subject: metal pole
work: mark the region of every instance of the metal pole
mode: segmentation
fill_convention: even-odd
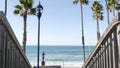
[[[38,19],[38,55],[37,64],[37,68],[39,68],[39,55],[40,43],[40,19]]]
[[[40,5],[40,1],[39,0],[39,5],[37,6],[38,14],[37,12],[38,22],[38,50],[37,63],[37,68],[40,68],[39,63],[39,59],[40,47],[40,19],[42,12],[43,8],[41,4]]]
[[[5,0],[5,17],[7,14],[7,0]]]
[[[40,68],[39,63],[39,56],[40,50],[39,52],[40,48],[40,19],[42,12],[41,12],[43,9],[42,5],[41,5],[39,1],[39,5],[37,6],[38,14],[37,12],[38,20],[38,54],[37,58],[38,56],[37,61],[37,68]]]

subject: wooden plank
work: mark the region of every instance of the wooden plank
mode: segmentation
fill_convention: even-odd
[[[9,47],[8,38],[8,34],[7,37],[7,43],[6,47],[7,45],[7,49],[6,52],[7,50],[6,56],[7,54],[6,61],[6,68],[9,68]]]
[[[96,58],[97,62],[97,68],[99,68],[99,57],[97,52],[97,60]]]
[[[113,52],[112,50],[113,54],[112,57],[113,55],[113,68],[118,68],[118,55],[119,57],[118,52],[118,48],[117,37],[117,33],[116,29],[113,33],[112,38],[112,48]]]
[[[103,63],[104,65],[103,58],[103,45],[101,45],[101,68],[103,68]]]
[[[111,35],[108,40],[109,45],[108,49],[109,47],[109,68],[113,68],[112,63],[112,46],[111,42],[113,41],[111,41],[112,39]]]
[[[4,40],[3,44],[4,42],[3,49],[3,68],[7,68],[5,67],[6,65],[6,44],[7,44],[6,40],[7,36],[6,38],[6,32],[4,30],[4,39],[2,40]]]
[[[13,68],[15,68],[15,45],[13,43]]]
[[[108,43],[108,39],[106,42],[106,63],[107,67],[105,68],[109,68],[109,52]]]
[[[1,63],[3,63],[2,60],[2,31],[0,29],[0,68],[1,68],[3,64]]]
[[[99,68],[101,68],[101,52],[100,51],[102,50],[99,50],[98,53],[99,59],[98,57],[99,63]]]
[[[106,68],[106,47],[104,43],[103,47],[104,53],[103,51],[104,59],[104,68]]]
[[[119,63],[120,62],[120,25],[118,25],[117,30],[117,35],[118,43],[119,47],[118,45],[119,53],[119,59],[118,57]],[[120,68],[120,63],[119,64],[118,67],[119,65],[119,68]]]

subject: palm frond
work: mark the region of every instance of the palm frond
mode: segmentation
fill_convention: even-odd
[[[30,9],[30,11],[28,13],[28,15],[36,15],[36,8],[34,8]]]
[[[27,0],[26,5],[27,3],[27,7],[28,9],[32,8],[33,4],[33,1],[31,0]]]
[[[13,13],[17,15],[18,14],[20,13],[20,10],[14,10],[14,12]]]
[[[93,17],[92,15],[93,19],[96,19],[97,18],[95,13],[93,13]]]
[[[87,0],[74,0],[73,3],[74,4],[76,4],[80,1],[81,4],[86,4],[86,5],[90,2]]]
[[[87,5],[89,2],[88,0],[82,0],[82,3]]]
[[[27,0],[19,0],[19,1],[23,8],[27,10],[28,9],[27,6]]]
[[[98,15],[98,18],[101,20],[103,20],[103,13],[101,11]]]
[[[25,0],[19,0],[20,4],[25,4]]]
[[[33,2],[34,1],[30,0],[30,3],[29,1],[27,6],[29,7],[27,8],[32,8],[33,4]]]
[[[16,9],[21,10],[22,8],[22,6],[20,5],[16,5],[15,7]]]
[[[25,13],[21,13],[20,16],[23,16],[24,14]]]
[[[20,16],[23,16],[25,11],[28,11],[26,12],[30,15],[35,15],[36,13],[36,9],[31,7],[33,7],[33,0],[19,0],[20,4],[21,5],[16,5],[15,8],[16,8],[14,12],[14,14],[20,14]]]
[[[74,4],[76,4],[80,1],[78,0],[74,0],[73,3]]]
[[[115,8],[116,10],[120,10],[120,4],[116,4]]]

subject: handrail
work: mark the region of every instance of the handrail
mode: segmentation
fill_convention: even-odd
[[[120,25],[120,13],[118,13],[118,17],[117,15],[108,26],[108,27],[105,31],[102,36],[97,43],[94,49],[91,53],[88,58],[83,65],[83,67],[81,68],[86,68],[86,67],[91,61],[91,59],[92,61],[97,52],[100,52],[97,50],[100,50],[101,55],[103,52],[102,53],[100,49],[102,46],[106,41],[111,34],[116,28],[117,30],[117,26]]]
[[[16,45],[14,47],[17,49],[20,55],[21,57],[22,55],[22,58],[25,62],[25,64],[29,65],[24,67],[26,68],[27,67],[32,68],[32,67],[27,58],[23,52],[23,50],[20,45],[11,27],[10,26],[10,25],[3,12],[1,10],[0,12],[0,27],[4,29],[4,31],[8,34],[6,35],[10,36],[10,40],[12,40],[12,42]],[[7,42],[6,41],[6,43],[7,43]],[[19,60],[19,62],[20,62],[20,61]],[[19,68],[19,67],[18,66],[18,68]]]

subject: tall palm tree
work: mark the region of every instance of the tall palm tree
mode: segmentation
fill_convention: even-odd
[[[24,54],[26,52],[26,48],[27,34],[26,28],[27,24],[27,15],[35,15],[36,11],[36,9],[31,7],[33,7],[33,0],[19,0],[20,4],[16,5],[15,7],[14,14],[21,14],[19,15],[23,17],[24,25],[23,39],[23,48]]]
[[[84,32],[83,19],[83,10],[82,5],[85,4],[87,5],[88,4],[88,0],[74,0],[73,3],[73,4],[77,4],[79,1],[81,9],[80,12],[81,10],[81,20],[82,32],[82,42],[83,48],[83,52],[84,62],[85,60],[85,49],[84,45],[85,47],[84,38]]]
[[[5,0],[5,17],[7,13],[7,0]]]
[[[93,12],[93,17],[96,19],[97,23],[97,39],[98,41],[100,37],[99,24],[99,20],[103,20],[103,11],[102,13],[103,8],[101,4],[97,1],[94,1],[94,2],[91,8]]]
[[[108,0],[108,5],[110,12],[113,12],[113,16],[115,16],[115,10],[119,11],[120,9],[120,5],[119,0]]]
[[[115,16],[115,4],[116,0],[108,0],[108,8],[110,12],[113,12],[113,16]]]

